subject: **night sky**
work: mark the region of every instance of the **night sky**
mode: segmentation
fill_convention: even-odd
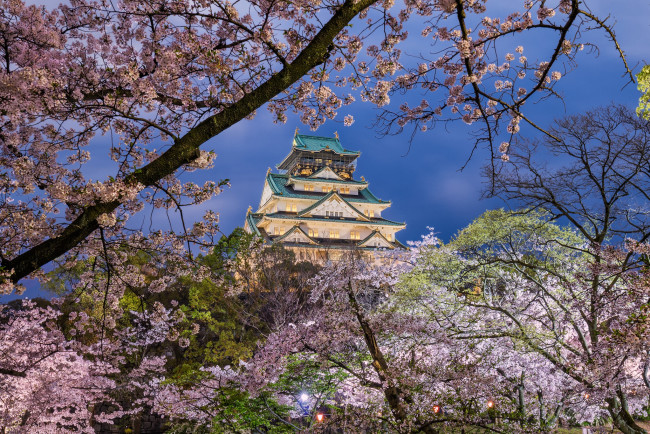
[[[407,222],[407,228],[396,235],[401,242],[417,239],[432,226],[444,242],[487,209],[512,206],[499,200],[480,200],[484,181],[481,176],[481,167],[488,161],[489,153],[479,148],[464,170],[459,170],[466,162],[473,146],[472,129],[461,122],[438,126],[424,133],[418,132],[411,141],[411,129],[399,135],[381,136],[372,125],[379,111],[370,104],[358,102],[339,111],[341,122],[330,121],[316,131],[311,131],[294,116],[290,115],[286,125],[274,124],[265,109],[259,110],[255,119],[241,122],[209,142],[205,148],[214,150],[218,155],[214,169],[199,171],[181,177],[197,181],[230,179],[231,187],[215,198],[189,211],[188,219],[199,218],[207,208],[219,212],[222,231],[228,235],[236,226],[242,226],[248,205],[257,210],[267,167],[275,168],[289,152],[295,128],[299,127],[300,133],[332,137],[337,130],[341,142],[346,149],[362,151],[355,174],[356,179],[365,176],[373,193],[379,198],[392,201],[392,207],[385,212],[384,217],[396,221]],[[563,96],[563,100],[550,100],[526,108],[526,113],[547,127],[553,119],[570,114],[576,114],[613,102],[636,107],[639,95],[636,85],[626,82],[623,67],[612,44],[606,39],[603,30],[588,32],[585,38],[599,46],[599,54],[585,52],[579,56],[577,67],[559,81],[556,88]],[[628,57],[628,62],[636,73],[650,58],[650,0],[635,1],[627,0],[615,2],[602,0],[590,3],[593,12],[602,17],[610,15],[619,41]],[[355,123],[350,127],[343,126],[342,119],[347,113],[355,116]],[[534,133],[522,123],[521,136],[534,137]],[[34,285],[30,285],[25,296],[41,295]],[[423,97],[414,92],[413,101],[417,104]],[[7,301],[15,296],[3,296],[0,301]],[[528,42],[527,49],[539,41]],[[501,1],[505,6],[510,2]]]

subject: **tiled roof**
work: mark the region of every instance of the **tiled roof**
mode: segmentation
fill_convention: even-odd
[[[273,193],[284,197],[310,199],[319,199],[325,195],[325,193],[296,191],[290,188],[286,185],[291,175],[268,173],[267,179]],[[388,204],[391,202],[381,200],[377,198],[367,188],[359,191],[359,195],[342,195],[346,201],[353,202],[358,202],[378,204]]]
[[[316,136],[302,135],[299,134],[294,137],[295,142],[294,149],[316,152],[326,150],[331,150],[337,154],[346,155],[360,155],[360,152],[350,151],[343,148],[338,138],[320,137]]]
[[[381,218],[370,218],[369,221],[363,221],[355,219],[316,217],[301,217],[291,213],[276,212],[274,213],[265,214],[264,217],[273,218],[306,221],[323,221],[337,223],[350,223],[368,225],[402,226],[405,226],[405,223],[396,222]]]
[[[257,223],[262,219],[263,215],[264,214],[260,214],[248,213],[246,217],[246,220],[251,231],[255,234],[261,236],[261,234],[257,226]]]

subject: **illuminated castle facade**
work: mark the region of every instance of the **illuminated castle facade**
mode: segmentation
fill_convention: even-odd
[[[291,152],[277,167],[280,173],[267,173],[258,209],[254,213],[250,207],[246,217],[245,230],[259,235],[271,243],[280,243],[299,252],[302,259],[336,259],[343,251],[405,248],[394,235],[407,226],[403,223],[395,222],[384,218],[383,214],[392,204],[388,201],[380,200],[369,191],[367,182],[362,176],[360,180],[354,179],[356,160],[361,153],[344,149],[338,138],[320,137],[296,134],[293,140]]]

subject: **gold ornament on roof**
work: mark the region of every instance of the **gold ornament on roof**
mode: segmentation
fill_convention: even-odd
[[[252,206],[249,205],[248,209],[247,210],[247,214],[250,214],[252,211]]]
[[[298,134],[299,130],[299,129],[297,126],[294,133],[294,137]]]
[[[339,139],[339,135],[337,131],[336,132],[335,130],[334,135],[336,139]]]
[[[271,171],[271,167],[268,167],[266,174],[268,175]]]

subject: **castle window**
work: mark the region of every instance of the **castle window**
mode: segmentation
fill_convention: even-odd
[[[354,240],[360,240],[360,232],[358,231],[351,231],[350,234],[350,238]]]
[[[311,237],[316,237],[318,236],[318,232],[313,230],[314,229],[309,229],[308,231],[308,235]]]
[[[323,186],[321,190],[323,191],[321,192],[329,192],[333,189],[332,188],[331,186]]]
[[[274,235],[280,235],[280,232],[279,227],[275,227],[274,230]]]
[[[337,230],[330,230],[329,233],[329,238],[339,238],[339,231]]]
[[[304,190],[307,191],[314,191],[314,186],[312,185],[307,184],[306,186],[305,184]]]

